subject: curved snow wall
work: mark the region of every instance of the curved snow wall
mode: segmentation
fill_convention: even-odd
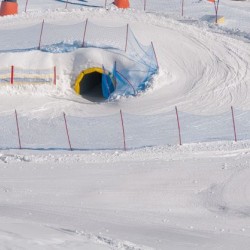
[[[135,95],[139,92],[147,88],[150,79],[158,70],[158,64],[153,44],[146,46],[139,43],[129,26],[127,25],[120,27],[104,27],[93,24],[87,20],[84,22],[71,25],[60,25],[43,22],[27,28],[14,30],[0,30],[0,53],[15,52],[24,52],[34,50],[40,50],[44,52],[57,53],[61,53],[70,52],[82,48],[96,48],[108,50],[114,54],[114,58],[118,58],[117,63],[114,59],[112,68],[106,68],[104,64],[100,66],[112,73],[116,83],[116,88],[110,97],[114,97],[122,95]]]
[[[116,149],[130,149],[155,146],[168,145],[173,145],[204,142],[231,141],[250,140],[250,111],[245,111],[229,109],[228,112],[222,114],[209,116],[194,115],[181,112],[178,113],[179,125],[177,122],[176,109],[171,112],[152,115],[138,115],[123,113],[100,117],[79,117],[62,114],[61,116],[49,119],[40,119],[24,116],[22,114],[13,112],[12,114],[0,116],[0,149],[18,148],[35,149],[66,149],[89,150]]]

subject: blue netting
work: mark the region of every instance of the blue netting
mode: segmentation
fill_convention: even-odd
[[[104,98],[108,99],[110,95],[114,92],[115,88],[115,86],[110,76],[111,75],[109,75],[105,73],[103,73],[102,76],[102,93],[104,97]]]
[[[116,64],[114,68],[113,73],[117,86],[115,91],[113,95],[115,97],[118,95],[135,95],[139,92],[145,90],[150,84],[150,80],[153,75],[158,72],[158,66],[156,57],[154,49],[152,44],[145,46],[139,43],[132,31],[128,28],[128,37],[126,50],[126,54],[127,58],[131,63],[127,66]]]

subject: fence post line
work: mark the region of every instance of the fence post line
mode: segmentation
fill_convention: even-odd
[[[67,136],[70,149],[72,152],[72,148],[70,139],[68,127],[66,118],[66,114],[64,113],[63,113],[65,125]]]
[[[11,69],[11,73],[10,82],[13,86],[14,82],[14,67],[12,64]]]
[[[232,119],[234,132],[234,137],[236,143],[237,141],[237,136],[236,129],[235,120],[233,107],[231,106]]]
[[[218,23],[218,12],[220,0],[218,0],[217,4],[216,13],[216,23]]]
[[[68,4],[68,0],[66,2],[65,9],[67,9]]]
[[[151,46],[152,46],[155,57],[157,64],[158,69],[159,68],[159,64],[158,60],[154,46],[152,40],[151,42]]]
[[[178,112],[177,106],[175,106],[176,115],[178,128],[179,143],[179,145],[182,145],[182,141],[181,134],[180,124]]]
[[[125,49],[125,53],[127,51],[128,39],[128,34],[129,24],[127,24],[126,31],[126,36]]]
[[[88,23],[88,19],[87,17],[84,30],[83,39],[82,47],[85,47],[85,39],[87,28]]]
[[[148,0],[144,0],[144,11],[146,11],[146,4],[147,2],[146,1]]]
[[[126,139],[125,130],[123,116],[122,110],[120,110],[121,125],[122,125],[123,139],[124,151],[128,150],[127,149],[126,144]]]
[[[106,10],[107,6],[107,0],[105,0],[105,6],[104,6]]]
[[[214,0],[215,16],[216,16],[216,25],[218,22],[218,14],[217,16],[218,12],[218,7],[217,9],[218,5],[216,5],[216,0]]]
[[[181,14],[183,18],[184,15],[184,0],[182,0],[182,4],[181,9],[182,7]]]
[[[41,46],[42,35],[43,33],[44,24],[44,20],[43,19],[42,23],[40,35],[39,42],[38,50],[40,50]]]
[[[54,66],[54,77],[53,82],[55,86],[56,84],[56,76],[57,78],[56,66]]]
[[[25,14],[27,12],[28,0],[26,0],[25,9]]]
[[[15,109],[15,114],[16,124],[18,137],[19,147],[19,149],[22,149],[20,135],[19,123],[18,120],[17,112]]]

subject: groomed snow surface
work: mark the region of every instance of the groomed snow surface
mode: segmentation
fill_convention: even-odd
[[[232,140],[194,143],[173,146],[168,145],[164,146],[144,147],[126,151],[118,149],[110,150],[76,150],[72,152],[58,148],[52,150],[0,149],[0,249],[27,250],[53,249],[92,250],[146,250],[150,249],[175,250],[248,250],[250,245],[250,140],[234,142],[232,133]],[[68,115],[80,117],[92,117],[97,120],[103,116],[119,114],[120,109],[125,113],[136,115],[159,115],[173,110],[176,105],[180,111],[196,115],[219,115],[230,111],[231,106],[239,110],[250,110],[250,52],[249,33],[240,29],[230,29],[226,23],[223,27],[196,20],[174,17],[169,17],[168,13],[147,13],[137,10],[121,10],[111,7],[106,10],[102,8],[55,8],[47,7],[50,1],[37,0],[30,3],[30,11],[18,15],[0,18],[0,29],[19,29],[29,27],[43,21],[62,25],[79,23],[89,18],[94,24],[119,27],[128,23],[140,42],[147,44],[153,41],[160,66],[158,74],[154,76],[149,89],[136,97],[122,97],[118,100],[98,103],[83,98],[75,94],[72,87],[75,77],[83,68],[110,63],[116,55],[100,49],[79,49],[65,53],[51,53],[34,50],[19,52],[0,52],[1,62],[0,69],[15,65],[22,68],[48,68],[58,65],[57,86],[47,85],[18,85],[0,84],[0,117],[6,117],[16,109],[20,115],[32,120],[50,121],[64,112]],[[224,0],[224,6],[234,6],[238,13],[244,13],[244,22],[250,24],[250,14],[247,21],[246,11],[250,6],[250,1],[231,2]],[[102,143],[102,138],[98,132],[91,140]],[[27,128],[31,139],[37,132]],[[235,23],[239,22],[240,15],[235,15]],[[79,130],[70,132],[76,138]],[[230,119],[224,127],[232,126]],[[23,9],[25,1],[19,1]],[[61,137],[66,138],[63,131]]]

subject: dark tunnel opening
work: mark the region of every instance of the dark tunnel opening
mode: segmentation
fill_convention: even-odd
[[[92,72],[85,75],[84,76],[80,83],[80,95],[93,99],[92,98],[104,99],[102,91],[102,73],[96,72]]]

